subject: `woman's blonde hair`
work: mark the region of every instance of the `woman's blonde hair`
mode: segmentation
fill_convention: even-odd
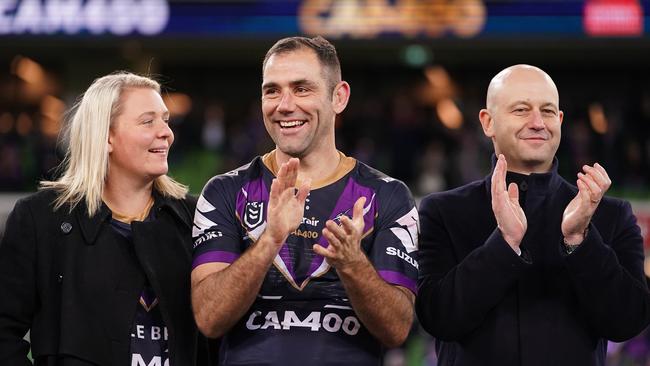
[[[120,97],[126,88],[151,88],[160,94],[160,84],[153,79],[128,72],[121,71],[96,79],[71,110],[71,117],[64,133],[68,142],[65,157],[59,168],[64,171],[61,177],[54,181],[40,181],[40,189],[52,188],[58,192],[54,208],[58,209],[65,204],[69,204],[71,210],[84,199],[89,216],[93,216],[101,206],[103,190],[108,171],[109,156],[107,143],[109,135],[109,129],[121,112],[123,102]],[[187,187],[175,181],[166,174],[154,179],[153,188],[162,195],[180,199],[184,197],[188,191]]]

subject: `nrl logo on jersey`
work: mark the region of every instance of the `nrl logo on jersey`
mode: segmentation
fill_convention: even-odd
[[[245,211],[244,216],[244,222],[246,226],[250,229],[252,229],[258,226],[263,222],[264,218],[264,201],[257,201],[255,202],[247,202]]]

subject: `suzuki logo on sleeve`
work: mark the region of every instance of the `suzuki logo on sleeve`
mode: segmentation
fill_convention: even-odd
[[[264,214],[264,202],[259,201],[255,202],[247,202],[244,217],[244,223],[249,229],[253,229],[259,225],[263,222]]]

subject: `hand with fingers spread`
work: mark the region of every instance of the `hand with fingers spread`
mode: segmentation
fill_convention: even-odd
[[[360,245],[364,227],[363,209],[366,201],[366,197],[360,197],[355,203],[353,209],[353,215],[352,219],[344,215],[340,217],[341,226],[337,225],[333,220],[327,220],[326,226],[323,230],[323,234],[328,241],[329,245],[326,249],[317,243],[313,247],[314,252],[325,257],[330,264],[338,270],[364,261],[365,257]]]
[[[519,194],[517,185],[513,182],[506,188],[506,183],[507,163],[504,155],[500,154],[497,161],[492,177],[491,183],[492,207],[498,226],[506,242],[518,253],[520,253],[519,246],[524,236],[527,229],[527,220],[524,212],[519,203]]]
[[[583,165],[583,172],[579,172],[577,182],[578,192],[575,198],[569,203],[564,211],[561,227],[565,242],[579,244],[584,240],[584,235],[591,219],[602,198],[611,185],[611,181],[606,171],[600,164],[597,163],[593,166]]]
[[[311,181],[308,179],[296,191],[295,187],[298,175],[299,159],[293,158],[281,166],[276,177],[273,181],[270,189],[267,216],[267,225],[265,232],[278,247],[283,244],[290,233],[297,229],[301,222],[304,214],[305,201],[310,190]]]

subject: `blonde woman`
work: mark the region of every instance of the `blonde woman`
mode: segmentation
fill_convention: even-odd
[[[0,246],[0,366],[28,365],[27,355],[30,348],[36,365],[193,365],[196,359],[197,335],[190,306],[189,287],[191,252],[191,231],[195,200],[186,196],[187,188],[167,176],[167,155],[175,137],[168,124],[169,113],[161,97],[159,84],[152,79],[124,72],[102,77],[94,81],[78,104],[69,125],[69,147],[62,166],[63,174],[58,180],[41,182],[41,190],[17,203],[7,222],[5,235]],[[22,339],[30,329],[31,344]]]

